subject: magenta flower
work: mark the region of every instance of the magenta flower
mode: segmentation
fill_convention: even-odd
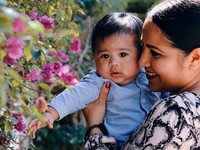
[[[4,59],[4,62],[9,65],[11,65],[15,63],[16,61],[17,60],[8,56],[7,55]]]
[[[66,66],[62,66],[62,68],[61,68],[59,73],[58,74],[58,75],[62,81],[63,81],[65,85],[73,85],[79,82],[78,81],[76,78],[75,73],[70,73],[70,66],[68,65],[64,65]]]
[[[59,58],[60,58],[61,62],[68,62],[69,61],[69,57],[65,54],[61,51],[63,50],[57,50],[56,53]]]
[[[56,52],[54,51],[49,51],[48,53],[47,51],[47,56],[48,56],[52,57],[56,55]]]
[[[13,22],[13,31],[16,32],[20,32],[24,31],[24,30],[26,26],[26,25],[20,18],[16,18]]]
[[[13,117],[17,119],[18,121],[18,123],[14,125],[15,129],[20,132],[24,131],[25,127],[25,124],[23,123],[23,119],[21,115],[17,114],[13,114]]]
[[[6,136],[4,131],[0,131],[0,146],[4,146],[2,147],[6,146]]]
[[[29,81],[34,82],[36,82],[40,80],[41,78],[40,74],[40,70],[36,69],[33,70],[29,73],[24,75],[24,78]]]
[[[36,19],[37,19],[38,12],[37,14],[37,12],[32,10],[30,14],[30,18],[32,21]]]
[[[43,0],[37,0],[41,3],[42,3]]]
[[[54,27],[54,19],[49,17],[45,15],[41,17],[38,19],[39,22],[43,24],[44,28],[48,30],[49,29],[55,28]]]
[[[8,55],[10,58],[17,59],[23,56],[24,55],[23,53],[22,46],[25,44],[20,40],[22,39],[16,38],[10,38],[6,41],[8,42],[6,43]]]
[[[74,85],[78,83],[78,81],[74,72],[71,72],[67,73],[62,73],[60,77],[62,81],[63,81],[65,85]]]
[[[79,38],[74,38],[76,39],[73,39],[72,43],[70,45],[70,50],[71,50],[73,54],[75,54],[79,52],[80,52],[81,48],[81,43]]]
[[[54,63],[53,61],[54,68],[53,66],[54,72],[56,75],[60,70],[62,67],[62,66],[61,62],[57,61],[55,61]]]
[[[69,65],[64,65],[66,66],[62,66],[62,68],[60,70],[59,74],[57,75],[62,76],[60,75],[65,74],[69,73],[70,70],[69,67],[70,69]]]
[[[54,75],[53,73],[54,71],[54,65],[52,64],[47,64],[43,65],[42,69],[44,70],[42,71],[44,80],[48,83],[51,83],[52,82],[51,79]]]

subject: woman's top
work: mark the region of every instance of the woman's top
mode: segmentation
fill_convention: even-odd
[[[173,95],[159,101],[152,108],[144,122],[137,131],[133,133],[125,143],[122,149],[125,150],[200,150],[200,96],[194,93],[189,92],[185,92],[178,95]],[[112,149],[116,149],[113,146],[114,140],[110,137],[105,137],[99,134],[91,135],[85,146],[85,150],[92,150],[93,148],[98,149],[99,146],[103,150],[107,150],[104,147],[112,145]],[[105,141],[105,139],[112,139],[112,143],[110,145],[108,144],[110,140]],[[97,136],[101,137],[99,140]]]

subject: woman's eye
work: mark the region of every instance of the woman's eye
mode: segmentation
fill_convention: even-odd
[[[122,57],[124,57],[128,54],[126,53],[120,53],[121,58]]]
[[[109,58],[109,55],[108,54],[105,54],[101,55],[101,58]]]
[[[160,55],[160,54],[152,50],[150,51],[152,56],[155,57],[161,56]]]

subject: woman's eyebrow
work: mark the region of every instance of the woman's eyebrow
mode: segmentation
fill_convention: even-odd
[[[163,52],[162,50],[155,46],[149,44],[145,44],[147,45],[145,46],[151,49],[155,49],[160,51]]]

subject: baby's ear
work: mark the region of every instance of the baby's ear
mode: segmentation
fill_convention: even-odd
[[[190,67],[191,67],[195,68],[200,67],[200,46],[199,48],[195,48],[189,55],[190,55]]]

